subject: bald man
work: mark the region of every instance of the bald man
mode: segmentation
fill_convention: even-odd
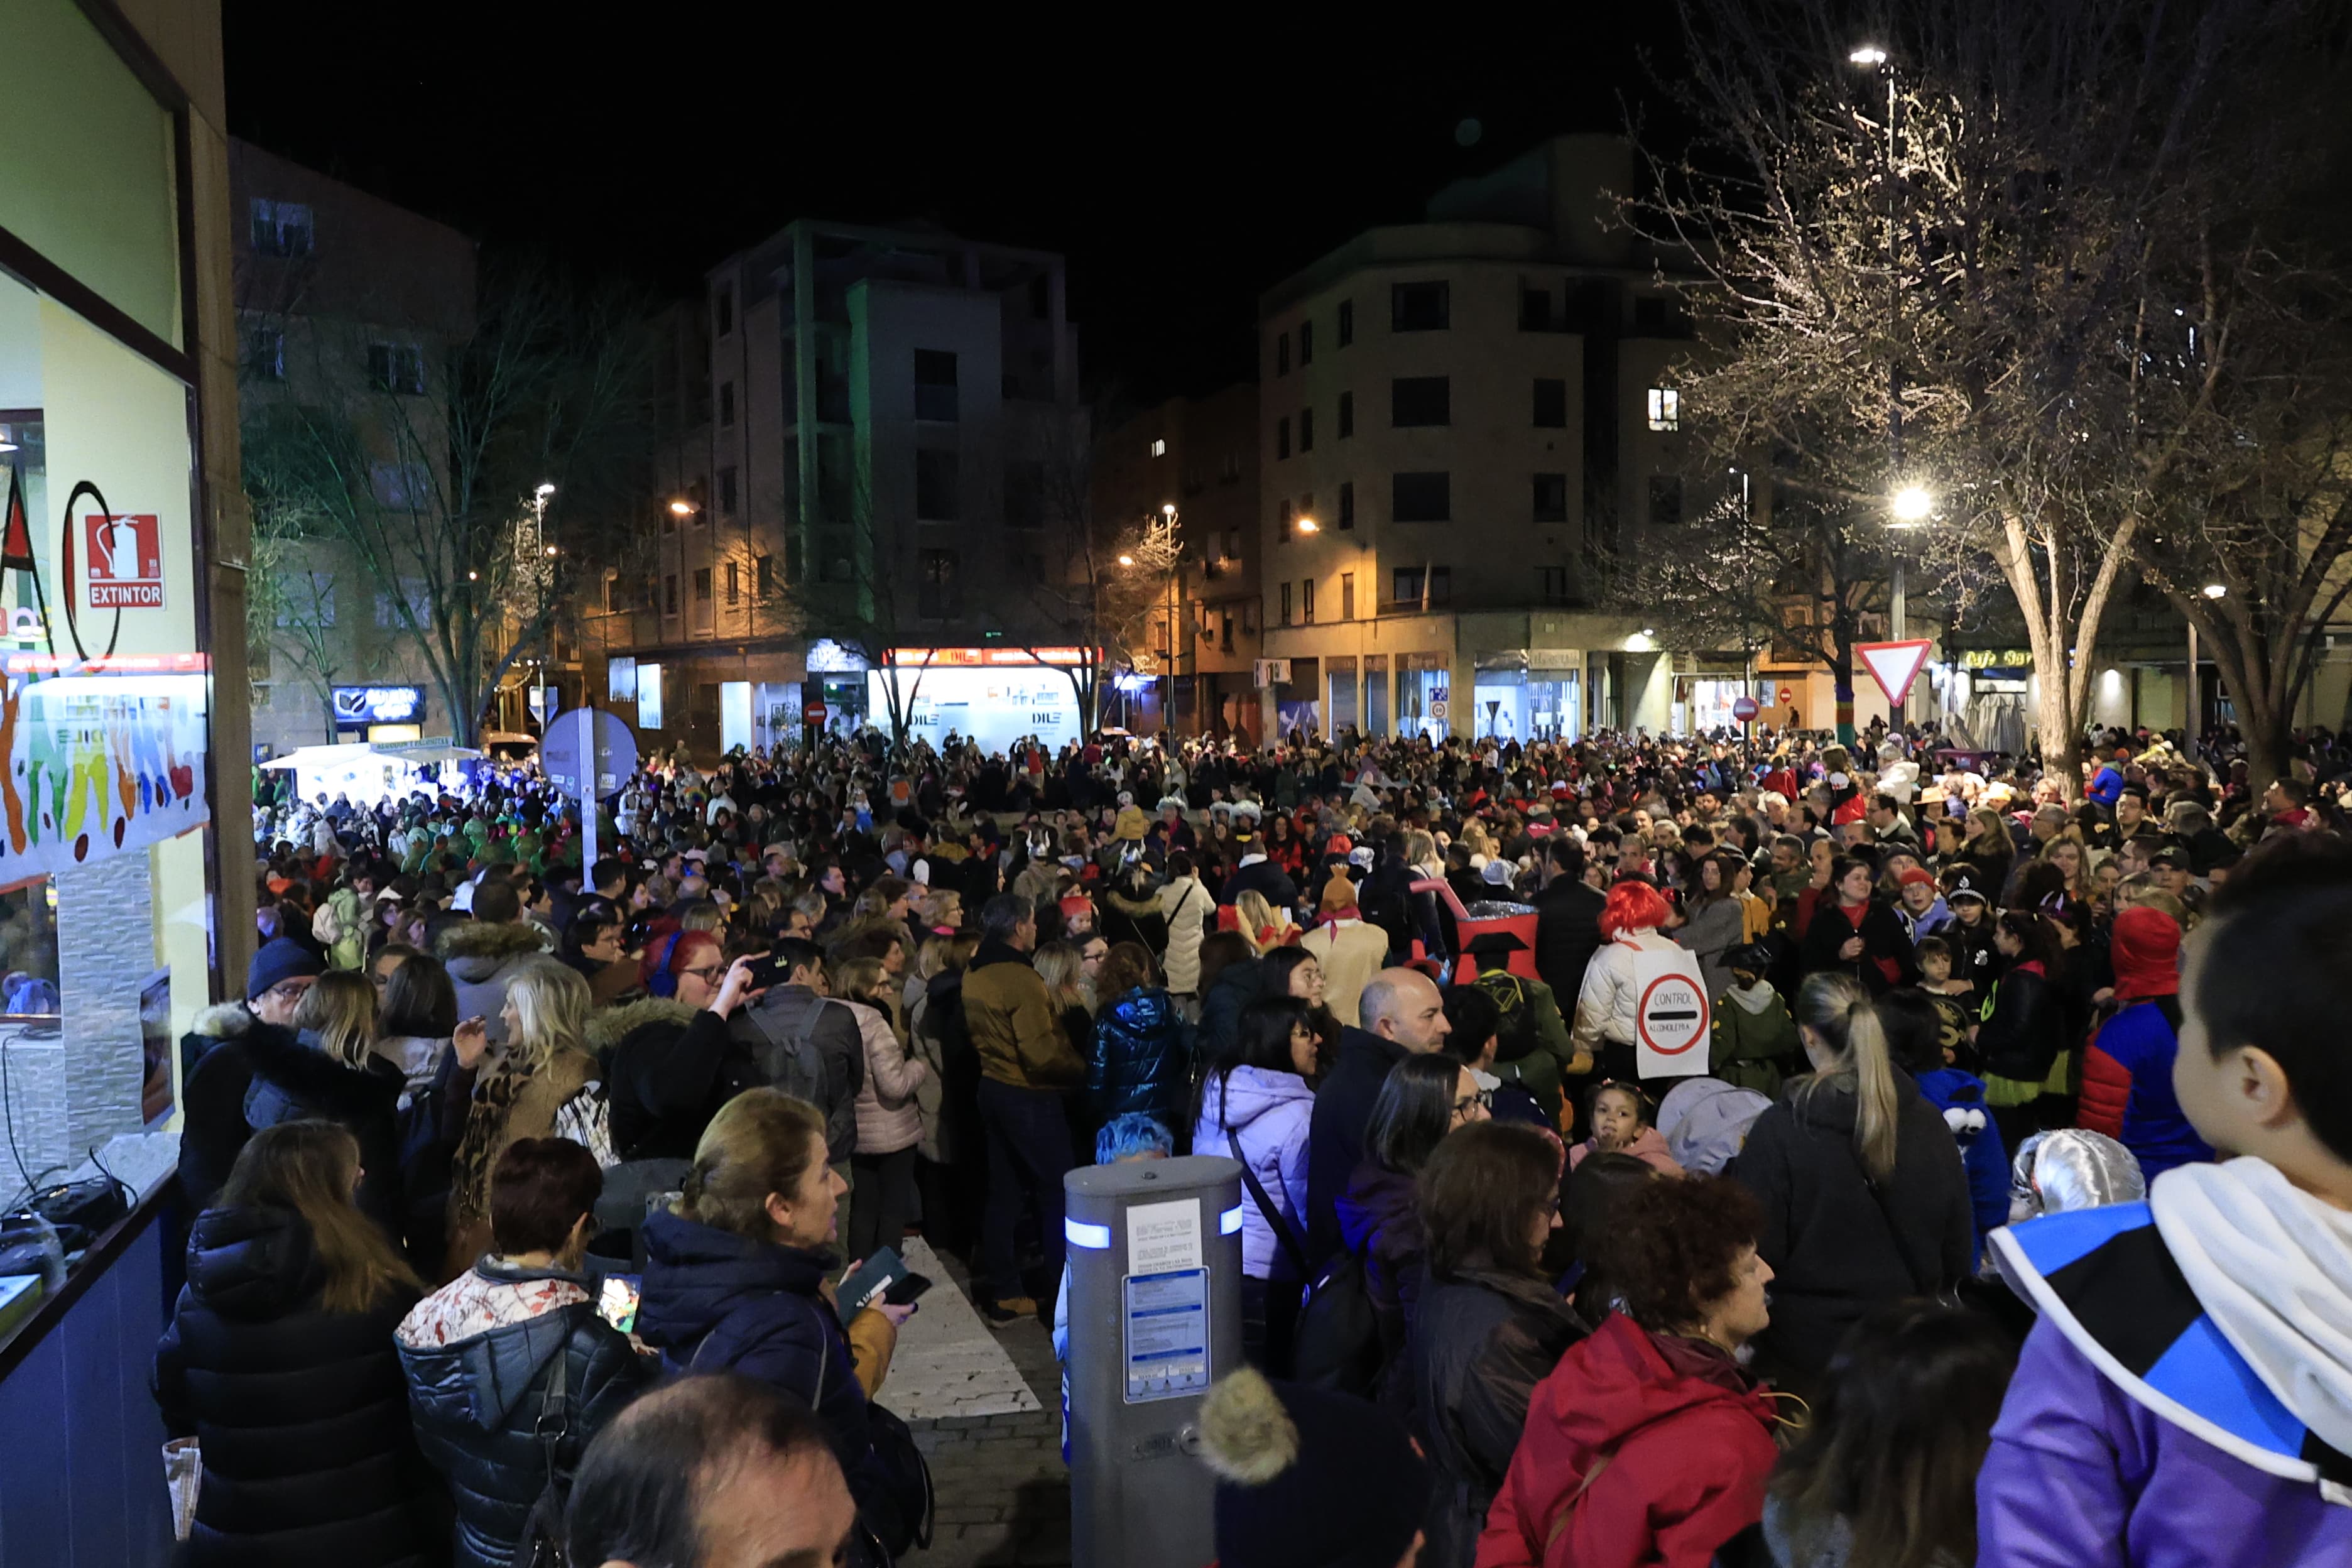
[[[1309,1261],[1318,1268],[1342,1245],[1335,1205],[1362,1154],[1365,1133],[1375,1102],[1392,1066],[1411,1055],[1435,1052],[1450,1033],[1438,986],[1419,970],[1391,967],[1379,972],[1364,987],[1358,1003],[1361,1026],[1342,1026],[1334,1067],[1317,1092],[1310,1128],[1308,1193]]]

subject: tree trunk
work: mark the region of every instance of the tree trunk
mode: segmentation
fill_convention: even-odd
[[[2044,776],[2056,782],[2063,798],[2070,805],[2081,799],[2083,753],[2080,716],[2074,711],[2063,667],[2057,679],[2039,671],[2036,727]]]
[[[1853,658],[1849,647],[1840,645],[1830,660],[1835,706],[1833,719],[1837,742],[1851,748],[1856,738],[1854,720],[1855,691]]]

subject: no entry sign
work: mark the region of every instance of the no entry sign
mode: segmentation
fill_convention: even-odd
[[[1753,697],[1743,696],[1736,700],[1732,710],[1735,720],[1744,724],[1754,720],[1759,710],[1758,703]]]

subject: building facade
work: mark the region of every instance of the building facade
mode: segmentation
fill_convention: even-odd
[[[1738,662],[1665,652],[1637,615],[1606,610],[1609,563],[1637,542],[1646,521],[1695,503],[1681,476],[1678,393],[1665,369],[1690,349],[1679,277],[1609,221],[1609,194],[1633,187],[1633,149],[1613,136],[1558,137],[1486,177],[1453,185],[1429,202],[1424,223],[1369,229],[1262,296],[1259,439],[1265,732],[1360,727],[1368,732],[1574,737],[1594,728],[1692,728],[1737,695]]]
[[[704,371],[706,418],[688,417],[647,522],[660,542],[634,595],[619,587],[581,621],[583,660],[604,652],[611,706],[636,726],[644,748],[683,745],[698,755],[790,741],[814,703],[836,727],[872,718],[866,673],[892,649],[1037,640],[1032,591],[1046,576],[1047,520],[1057,490],[1083,482],[1084,422],[1076,397],[1076,352],[1061,258],[919,228],[887,229],[803,220],[711,268],[696,325],[677,332],[679,378]]]
[[[469,337],[475,314],[476,244],[457,231],[244,142],[230,142],[230,240],[237,315],[239,400],[244,419],[266,425],[292,405],[351,431],[367,466],[365,492],[352,499],[397,516],[448,459],[440,422],[433,416],[451,348]],[[249,637],[256,756],[278,755],[301,746],[365,740],[389,743],[471,732],[464,715],[453,715],[410,627],[431,620],[425,584],[370,571],[349,545],[358,530],[327,529],[332,539],[277,534],[264,516],[248,575],[257,612]],[[267,464],[273,438],[266,434],[250,458]]]
[[[1097,437],[1090,471],[1096,525],[1115,530],[1162,514],[1175,517],[1182,552],[1170,588],[1170,614],[1155,614],[1148,644],[1164,662],[1149,683],[1137,683],[1128,727],[1150,731],[1166,725],[1186,735],[1237,736],[1254,745],[1264,736],[1254,669],[1260,652],[1264,537],[1260,518],[1257,384],[1244,382],[1203,398],[1172,398]]]

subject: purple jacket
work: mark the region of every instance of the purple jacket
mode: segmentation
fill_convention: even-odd
[[[2326,1502],[2313,1484],[2266,1475],[2131,1401],[2045,1318],[2030,1333],[1978,1480],[1979,1568],[2291,1568],[2293,1564],[2352,1563],[2352,1508]]]

